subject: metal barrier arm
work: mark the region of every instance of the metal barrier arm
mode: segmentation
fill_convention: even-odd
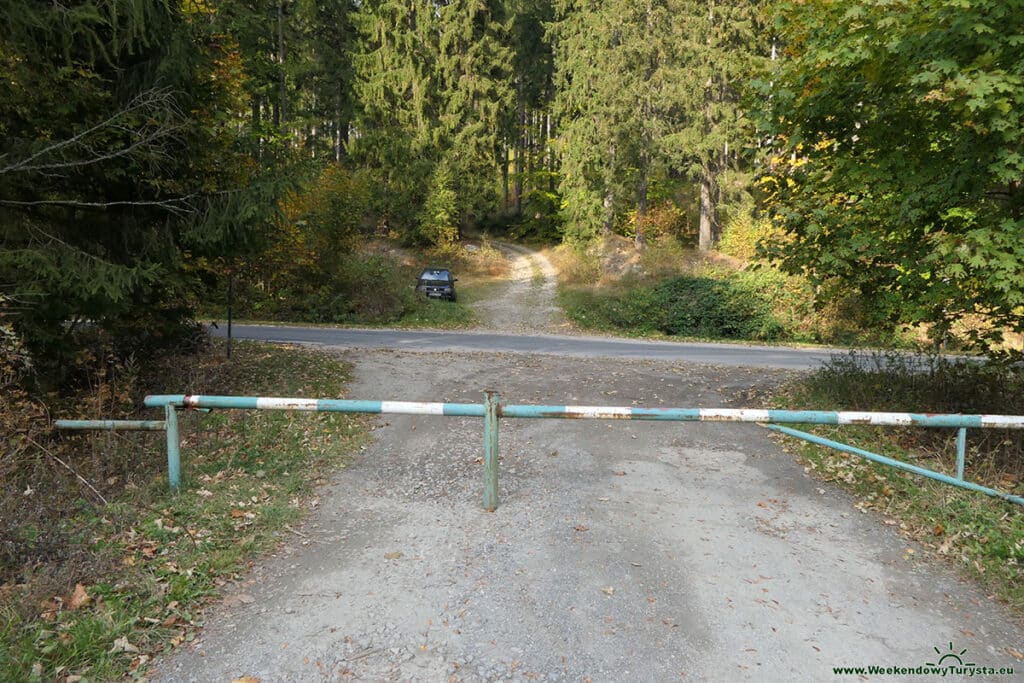
[[[937,427],[952,428],[991,428],[1024,429],[1024,416],[998,415],[924,414],[887,412],[839,411],[810,411],[702,408],[648,408],[601,406],[513,405],[497,406],[498,417],[557,419],[605,419],[814,424]],[[485,406],[480,404],[261,397],[194,395],[150,395],[143,402],[148,407],[218,408],[316,411],[320,412],[414,414],[479,417],[485,417]]]
[[[498,418],[579,419],[611,419],[698,422],[742,422],[767,424],[768,428],[794,437],[849,453],[949,484],[1024,505],[1024,498],[965,481],[966,428],[1024,429],[1024,416],[1002,415],[963,415],[844,411],[808,411],[706,408],[646,408],[603,406],[502,405],[497,392],[487,391],[485,404],[229,396],[193,395],[150,395],[144,401],[145,406],[164,408],[164,421],[60,420],[55,425],[61,429],[162,430],[166,432],[169,482],[172,492],[179,488],[181,467],[177,410],[183,408],[206,410],[219,409],[293,410],[323,412],[484,417],[484,509],[493,510],[498,506]],[[956,478],[790,428],[775,426],[779,424],[803,424],[908,426],[958,429]]]
[[[811,411],[699,408],[648,408],[593,406],[551,406],[507,405],[500,408],[500,417],[525,418],[605,419],[725,422],[898,426],[962,428],[997,428],[1024,429],[1024,416],[996,415],[924,414],[906,413],[846,411]]]
[[[166,427],[165,422],[160,420],[56,420],[53,425],[58,429],[80,430],[127,431],[163,431]]]
[[[384,414],[411,414],[480,417],[485,415],[484,404],[407,402],[403,401],[376,401],[296,398],[195,395],[151,395],[144,398],[144,405],[148,407],[162,407],[168,405],[184,408],[284,410],[326,412]]]
[[[815,444],[855,455],[882,464],[909,472],[951,485],[978,492],[1024,506],[1024,497],[1017,496],[1005,493],[967,481],[963,479],[962,461],[958,462],[958,477],[954,478],[947,475],[848,445],[801,431],[776,425],[766,425],[767,429]]]

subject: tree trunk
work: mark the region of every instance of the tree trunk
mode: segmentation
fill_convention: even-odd
[[[521,215],[522,209],[523,179],[524,166],[523,157],[525,153],[526,141],[525,121],[526,113],[520,104],[521,108],[518,117],[518,131],[516,143],[514,171],[514,207],[516,215]]]
[[[533,169],[534,162],[536,141],[535,134],[535,112],[530,112],[525,115],[524,122],[524,127],[526,132],[525,151],[525,164],[526,180],[530,179]],[[530,186],[524,182],[527,190]]]
[[[699,240],[698,247],[699,251],[706,252],[710,251],[718,239],[715,216],[715,209],[712,197],[712,177],[709,171],[705,171],[701,176],[700,191],[700,209]]]
[[[348,122],[345,118],[344,107],[345,94],[343,85],[339,85],[337,94],[334,144],[335,160],[340,162],[345,154],[347,144]]]
[[[257,95],[252,96],[252,128],[256,136],[256,147],[254,151],[254,155],[257,160],[262,159],[263,143],[263,139],[261,131],[261,98]]]
[[[550,112],[545,112],[545,121],[546,133],[545,131],[546,142],[544,162],[543,167],[548,173],[548,184],[550,193],[555,191],[551,186],[553,182],[553,175],[551,171],[554,153],[551,145],[553,131],[552,124],[552,117]]]
[[[507,213],[510,203],[509,168],[508,148],[502,147],[500,158],[500,168],[502,181],[503,203],[503,212]]]
[[[644,151],[640,154],[638,166],[637,205],[635,244],[636,249],[641,250],[645,248],[647,244],[646,231],[646,217],[648,206],[648,179],[647,174],[648,168],[648,161],[647,152]]]
[[[279,68],[279,104],[278,108],[280,129],[283,134],[285,132],[287,121],[287,86],[285,68],[284,18],[284,4],[285,0],[278,0],[277,13],[278,35],[277,56]]]
[[[608,191],[605,196],[603,204],[605,211],[605,215],[602,227],[602,236],[606,237],[611,235],[614,222],[614,201],[612,192]]]

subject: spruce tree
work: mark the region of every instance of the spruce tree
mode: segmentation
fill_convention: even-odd
[[[682,125],[678,103],[681,85],[687,78],[678,44],[685,18],[676,0],[568,0],[559,6],[559,19],[554,26],[559,91],[557,100],[564,143],[562,191],[570,208],[573,230],[568,236],[582,239],[610,230],[616,218],[628,208],[637,209],[636,246],[644,246],[643,224],[652,177],[665,173],[668,156],[665,139]]]
[[[22,305],[15,325],[43,363],[73,351],[75,322],[88,319],[130,344],[166,342],[188,315],[199,288],[197,263],[204,258],[230,253],[252,242],[266,198],[241,156],[234,112],[242,91],[233,42],[211,32],[209,17],[196,7],[182,9],[177,3],[124,0],[63,5],[6,0],[2,10],[13,22],[0,41],[0,232],[0,280]],[[229,204],[248,213],[221,211]]]
[[[422,206],[431,193],[454,189],[460,225],[497,209],[496,177],[501,113],[511,105],[511,51],[508,46],[508,23],[501,0],[455,0],[446,3],[382,0],[362,3],[352,19],[360,35],[357,53],[353,58],[358,109],[353,150],[358,161],[377,169],[384,181],[384,211],[390,222],[411,238],[422,237],[416,207]],[[431,179],[451,177],[440,188]],[[440,163],[447,165],[444,173],[434,173]]]
[[[678,41],[683,53],[681,59],[687,75],[678,102],[685,125],[672,135],[668,141],[676,165],[698,183],[700,200],[699,249],[709,251],[720,236],[718,209],[721,202],[733,190],[724,181],[730,171],[742,166],[744,156],[750,154],[755,134],[753,121],[741,104],[742,94],[764,67],[769,49],[769,35],[764,25],[763,2],[759,0],[680,0],[680,13],[687,17]]]

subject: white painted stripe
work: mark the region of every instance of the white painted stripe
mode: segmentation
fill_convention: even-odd
[[[700,415],[701,419],[717,420],[725,420],[749,422],[765,422],[769,420],[769,411],[758,409],[700,409]]]
[[[318,399],[287,398],[257,397],[257,409],[299,410],[304,411],[313,411],[317,410],[318,404]]]
[[[632,409],[627,407],[578,406],[567,406],[565,410],[565,415],[587,418],[617,418],[630,417],[632,414]]]
[[[443,415],[444,403],[438,403],[409,402],[393,401],[381,401],[381,413],[388,413],[411,414],[436,415]]]
[[[981,415],[980,417],[982,426],[987,427],[1007,427],[1024,428],[1024,417],[1020,416],[1006,415]]]
[[[841,411],[837,413],[837,424],[865,424],[888,425],[908,425],[912,424],[912,415],[908,413],[898,413],[846,411]]]

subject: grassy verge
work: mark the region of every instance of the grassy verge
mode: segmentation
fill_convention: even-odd
[[[193,638],[204,607],[226,583],[237,577],[254,557],[278,544],[303,514],[304,500],[323,476],[344,465],[366,432],[358,419],[342,415],[225,411],[208,413],[182,413],[183,488],[178,495],[170,496],[162,465],[162,434],[110,440],[108,436],[68,436],[80,453],[96,448],[95,439],[101,439],[102,457],[117,460],[148,459],[143,476],[123,476],[121,485],[96,486],[106,502],[79,499],[65,509],[55,510],[51,530],[38,523],[24,534],[51,532],[64,539],[68,551],[50,559],[25,551],[22,567],[8,567],[0,590],[0,668],[6,680],[111,680],[143,674],[151,658]],[[239,342],[230,364],[218,354],[180,359],[168,366],[162,391],[342,397],[350,370],[334,358],[305,350]]]
[[[418,301],[397,320],[393,323],[382,322],[378,324],[384,326],[394,326],[406,328],[459,329],[470,327],[476,323],[477,319],[472,310],[468,307],[461,290],[459,290],[459,301],[455,303],[446,301],[436,301],[428,300]]]
[[[787,449],[799,454],[815,477],[837,483],[858,496],[857,508],[876,511],[885,521],[925,547],[931,556],[953,563],[1018,612],[1024,614],[1024,508],[804,442],[781,437]],[[838,357],[816,373],[790,386],[778,403],[794,408],[1021,414],[1024,409],[1024,371],[1018,368],[999,368],[933,358],[922,362],[891,355]],[[955,474],[955,430],[895,429],[846,426],[816,427],[807,431],[947,474]],[[1024,496],[1024,434],[1009,430],[968,430],[967,479],[1009,493]],[[908,550],[905,560],[915,561],[914,550]]]

